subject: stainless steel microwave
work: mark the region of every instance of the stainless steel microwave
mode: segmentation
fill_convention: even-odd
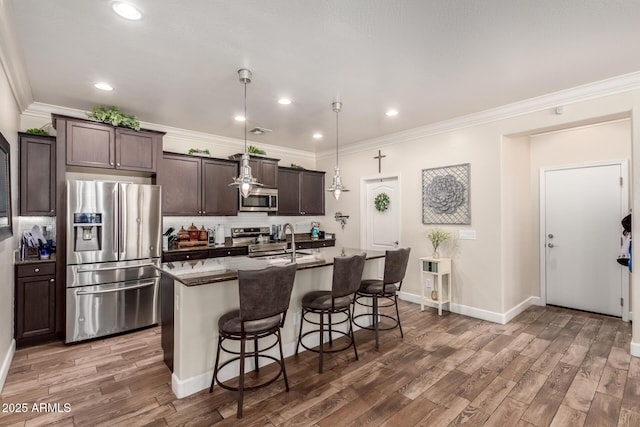
[[[250,192],[248,197],[244,198],[239,190],[239,210],[245,212],[276,212],[278,209],[278,190],[270,188],[253,188]]]

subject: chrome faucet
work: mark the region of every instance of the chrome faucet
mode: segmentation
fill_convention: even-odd
[[[288,226],[291,232],[291,245],[292,249],[291,262],[295,262],[296,260],[296,253],[295,238],[295,234],[293,226],[291,223],[285,223],[283,226],[282,230],[282,234],[286,236],[286,230]]]

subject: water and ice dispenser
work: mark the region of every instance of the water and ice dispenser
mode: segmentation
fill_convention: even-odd
[[[102,250],[102,231],[103,227],[102,222],[102,213],[74,213],[73,226],[73,230],[74,234],[73,238],[74,244],[74,251],[78,252],[85,251],[91,251]]]

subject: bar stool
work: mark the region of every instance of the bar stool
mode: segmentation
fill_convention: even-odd
[[[379,348],[379,330],[389,330],[399,326],[401,337],[403,336],[397,301],[397,293],[400,289],[406,272],[410,252],[411,248],[401,249],[386,251],[385,256],[384,276],[382,280],[378,279],[367,279],[362,281],[354,299],[353,312],[352,316],[355,324],[361,328],[375,331],[375,347]],[[364,326],[357,323],[357,319],[370,315],[368,314],[361,314],[354,317],[356,304],[371,308],[372,325]],[[385,314],[381,314],[379,308],[395,306],[396,317]],[[390,326],[380,327],[379,322],[381,317],[391,319],[394,323]],[[361,301],[364,297],[372,299],[370,303]],[[380,299],[384,299],[381,305]]]
[[[239,302],[240,308],[227,313],[220,317],[218,321],[219,334],[214,372],[209,393],[213,390],[214,383],[227,390],[238,391],[237,419],[242,418],[242,411],[244,391],[251,390],[269,385],[283,375],[286,391],[290,391],[285,368],[280,330],[283,326],[290,300],[297,266],[293,263],[285,266],[274,266],[259,270],[238,270],[239,286]],[[248,387],[244,386],[245,359],[253,357],[255,362],[255,372],[259,371],[258,359],[263,358],[271,360],[279,364],[279,369],[274,377],[263,383]],[[217,378],[219,373],[227,364],[240,360],[238,388],[224,383]],[[258,340],[272,335],[276,336],[276,341],[263,349],[258,348]],[[225,340],[240,341],[240,351],[232,350],[223,346]],[[274,347],[279,345],[280,359],[261,353]],[[236,356],[219,365],[221,350]],[[253,351],[246,351],[245,346],[246,341],[254,341]]]
[[[323,354],[343,351],[353,346],[356,360],[358,360],[358,355],[353,333],[353,328],[350,307],[352,300],[352,296],[358,288],[362,277],[366,254],[354,256],[334,258],[332,286],[332,291],[313,291],[304,295],[302,299],[302,312],[298,342],[296,349],[297,355],[300,346],[310,351],[319,352],[319,373],[323,373]],[[332,346],[333,332],[348,337],[349,341],[346,345],[340,348],[327,350],[324,349],[324,332],[329,332],[329,342]],[[317,349],[307,347],[301,340],[312,333],[319,333],[320,344]],[[303,325],[305,321],[318,326],[320,328],[302,333]],[[332,314],[341,313],[346,315],[345,319],[332,324]],[[348,331],[333,330],[333,326],[348,322]],[[319,322],[306,317],[313,314],[319,315]],[[328,328],[325,328],[325,314],[328,318]]]

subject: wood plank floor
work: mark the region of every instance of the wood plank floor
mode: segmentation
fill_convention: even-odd
[[[418,305],[400,302],[405,337],[401,340],[398,329],[381,334],[380,350],[375,350],[371,331],[358,331],[356,337],[361,360],[355,362],[352,351],[327,356],[324,375],[317,374],[317,353],[306,352],[286,359],[291,390],[287,393],[281,380],[268,387],[245,394],[244,419],[235,420],[236,403],[235,394],[216,387],[214,393],[201,392],[184,399],[176,399],[170,388],[170,373],[162,361],[159,328],[153,328],[122,336],[77,345],[49,344],[17,351],[0,400],[5,411],[12,404],[27,404],[29,411],[20,413],[0,412],[0,425],[5,426],[191,425],[304,426],[482,426],[640,426],[640,359],[629,357],[631,326],[616,319],[552,307],[532,307],[505,326],[447,313],[440,318],[432,308],[421,313]],[[40,412],[33,411],[33,403],[60,404]],[[261,375],[269,374],[269,368],[261,370]],[[65,413],[64,403],[71,405]]]

